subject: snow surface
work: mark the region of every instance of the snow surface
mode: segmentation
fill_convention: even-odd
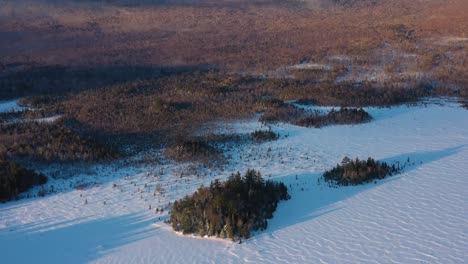
[[[20,111],[28,108],[24,107],[22,107],[18,105],[18,101],[20,100],[16,99],[18,100],[0,101],[0,113],[10,112],[15,111]]]
[[[2,263],[81,263],[85,262],[108,263],[268,263],[466,263],[468,248],[468,222],[467,218],[468,176],[468,111],[451,102],[423,105],[365,109],[375,118],[372,122],[359,125],[332,126],[319,129],[303,128],[285,124],[271,126],[282,137],[276,141],[242,146],[228,150],[232,163],[223,171],[209,170],[187,164],[165,164],[157,167],[139,168],[130,167],[92,166],[86,171],[77,171],[75,178],[53,178],[45,188],[53,186],[61,191],[42,198],[25,199],[0,205],[0,247],[2,251]],[[215,178],[224,178],[234,171],[244,171],[248,168],[256,168],[266,177],[285,182],[290,188],[292,199],[281,203],[268,225],[267,230],[240,244],[218,239],[183,236],[174,232],[162,221],[167,219],[168,203],[194,191],[201,184],[206,184]],[[365,158],[372,157],[383,160],[405,162],[409,157],[411,165],[400,175],[367,185],[332,188],[318,181],[319,175],[340,161],[345,156]],[[219,130],[247,133],[263,126],[254,120],[220,125]],[[41,188],[36,188],[28,194],[32,195]],[[155,209],[165,208],[162,214]]]
[[[333,69],[333,67],[328,65],[321,64],[315,63],[300,63],[302,64],[298,64],[291,66],[287,67],[290,69],[305,70],[324,70],[328,71]]]

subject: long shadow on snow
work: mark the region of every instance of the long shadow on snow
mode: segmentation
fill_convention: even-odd
[[[89,262],[112,252],[119,247],[154,235],[160,232],[150,224],[155,220],[141,212],[117,217],[79,222],[87,218],[80,218],[47,225],[43,222],[16,226],[12,229],[0,229],[0,246],[2,249],[2,260],[6,263],[29,263],[33,262],[42,263],[82,263]]]
[[[410,161],[401,174],[386,178],[375,183],[369,183],[357,186],[344,186],[336,188],[330,187],[322,179],[319,184],[317,180],[321,177],[322,173],[308,173],[288,175],[283,177],[276,178],[274,179],[283,182],[288,186],[292,199],[288,201],[280,203],[274,217],[268,221],[268,227],[266,231],[260,233],[256,236],[270,235],[275,231],[283,228],[305,222],[325,214],[341,209],[342,207],[339,202],[347,199],[359,193],[401,178],[401,175],[418,168],[426,163],[433,162],[455,154],[466,146],[463,145],[436,151],[416,152],[403,154],[383,159],[386,162],[399,162],[403,164],[409,159]]]

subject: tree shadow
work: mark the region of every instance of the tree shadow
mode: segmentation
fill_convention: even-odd
[[[50,219],[20,226],[16,226],[12,229],[0,229],[0,246],[2,249],[2,261],[5,263],[30,263],[34,262],[43,263],[80,263],[89,262],[103,256],[111,253],[121,246],[153,236],[159,233],[159,229],[151,225],[155,220],[142,212],[139,212],[116,217],[86,221],[87,218],[81,218],[49,224]]]
[[[274,179],[283,182],[288,186],[292,199],[288,201],[280,203],[274,217],[268,221],[268,227],[266,231],[259,232],[257,236],[271,235],[275,231],[311,220],[315,218],[341,209],[345,205],[340,202],[350,198],[360,193],[399,179],[409,172],[429,163],[448,157],[457,153],[466,146],[464,145],[441,150],[406,153],[381,160],[387,162],[400,162],[400,164],[408,163],[400,174],[378,181],[356,186],[343,186],[335,188],[330,186],[322,180],[318,181],[321,177],[323,173],[308,173],[288,175]]]
[[[146,80],[162,78],[168,76],[193,72],[206,72],[210,70],[216,69],[216,65],[203,64],[189,65],[121,65],[117,64],[85,66],[65,66],[59,65],[49,66],[37,65],[33,63],[26,63],[19,66],[15,64],[11,66],[7,65],[4,71],[0,72],[0,76],[3,81],[0,85],[0,100],[4,101],[17,99],[22,97],[44,95],[63,95],[69,93],[74,93],[86,90],[100,89],[112,85],[140,80]]]

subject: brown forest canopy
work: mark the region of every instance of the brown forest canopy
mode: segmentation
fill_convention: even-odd
[[[307,1],[251,0],[152,0],[130,1],[126,0],[92,1],[47,1],[17,0],[4,2],[0,11],[0,58],[4,67],[12,63],[56,65],[110,65],[119,64],[142,65],[191,65],[212,64],[235,70],[275,68],[282,65],[294,64],[304,58],[315,58],[334,54],[356,54],[363,55],[386,42],[401,46],[409,50],[439,41],[443,41],[448,37],[465,37],[466,32],[468,3],[463,0],[446,1],[442,0],[398,0],[388,1],[366,0],[311,0]],[[415,33],[409,35],[394,31],[402,26]],[[410,37],[414,43],[402,43],[402,37]]]

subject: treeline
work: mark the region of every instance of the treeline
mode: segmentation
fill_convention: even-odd
[[[323,175],[323,177],[326,181],[340,185],[356,185],[365,183],[379,179],[384,179],[385,177],[400,173],[403,167],[394,164],[390,165],[385,162],[377,161],[369,157],[367,160],[359,160],[357,157],[354,161],[345,156],[340,164],[330,170],[326,171]]]
[[[349,7],[364,6],[373,4],[375,5],[377,1],[373,0],[331,0],[331,2],[335,3],[335,4],[347,7]]]
[[[369,82],[356,83],[350,82],[337,83],[333,82],[312,82],[297,80],[283,80],[277,79],[275,80],[265,80],[264,86],[278,87],[271,90],[273,95],[284,100],[297,100],[310,101],[317,105],[328,106],[332,105],[346,107],[385,106],[396,105],[406,103],[417,102],[421,97],[430,96],[449,95],[456,96],[460,95],[456,91],[444,90],[440,88],[422,83],[416,83],[410,87],[401,87],[390,84],[382,86]]]
[[[48,161],[104,161],[117,157],[118,153],[113,149],[100,144],[91,138],[81,136],[73,130],[64,125],[64,121],[58,121],[54,123],[35,122],[14,123],[0,126],[0,154],[7,154],[8,156],[27,157],[31,157],[39,160]]]
[[[201,236],[213,236],[232,239],[239,238],[250,238],[251,232],[259,229],[263,230],[267,228],[267,219],[272,218],[279,202],[290,198],[287,188],[283,183],[279,183],[263,179],[260,174],[254,170],[248,170],[243,177],[239,172],[231,175],[227,181],[222,184],[218,179],[211,183],[209,187],[201,187],[193,194],[175,202],[171,211],[170,221],[175,231],[181,231],[185,234],[195,233]]]
[[[267,109],[260,118],[259,122],[266,123],[275,123],[279,122],[290,123],[295,123],[308,115],[306,111],[293,105],[288,104],[284,104],[276,107],[272,107]]]
[[[372,117],[366,111],[361,108],[357,109],[345,108],[341,108],[338,110],[333,109],[325,115],[312,115],[302,119],[297,122],[296,125],[307,127],[314,127],[319,128],[325,126],[337,124],[358,124],[368,122],[372,120]]]
[[[263,142],[261,141],[270,141],[275,140],[279,138],[279,135],[270,129],[268,130],[256,130],[250,134],[255,141]]]
[[[325,126],[337,124],[356,124],[368,122],[372,120],[371,115],[361,108],[352,108],[342,107],[338,110],[332,109],[329,113],[324,114],[319,111],[308,111],[291,104],[287,104],[280,100],[271,100],[271,99],[260,105],[265,112],[260,118],[261,123],[270,123],[283,122],[305,127],[314,127],[319,128]],[[305,104],[309,104],[310,100],[299,100],[298,102]]]
[[[15,198],[20,193],[26,191],[35,185],[39,185],[43,184],[47,182],[47,177],[42,174],[38,174],[31,170],[26,169],[17,164],[16,162],[9,160],[4,156],[0,154],[0,202],[7,201]]]

